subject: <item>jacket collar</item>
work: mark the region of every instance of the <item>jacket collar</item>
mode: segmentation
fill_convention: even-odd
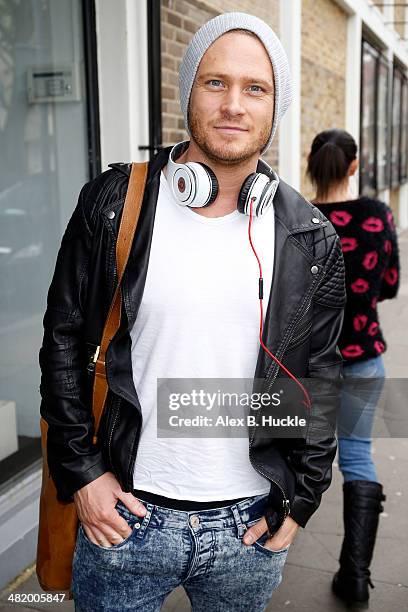
[[[317,207],[314,206],[298,192],[279,177],[265,161],[260,158],[257,167],[257,172],[261,172],[271,177],[278,178],[279,185],[275,194],[274,201],[275,216],[277,220],[289,234],[312,231],[327,225],[327,220]],[[159,180],[161,170],[167,163],[172,146],[168,146],[160,150],[149,163],[149,167],[147,181],[147,187],[154,181]],[[113,163],[108,166],[129,176],[131,169],[131,163]]]

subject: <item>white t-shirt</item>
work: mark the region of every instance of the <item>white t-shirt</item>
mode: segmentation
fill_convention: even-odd
[[[145,288],[137,318],[131,331],[133,380],[141,405],[143,420],[134,473],[134,487],[171,498],[199,501],[209,501],[257,495],[269,492],[270,483],[251,466],[248,453],[248,437],[169,438],[157,437],[157,378],[253,378],[259,349],[259,329],[260,313],[258,293],[259,268],[248,239],[248,217],[236,211],[218,218],[207,218],[189,208],[178,205],[162,172]],[[262,217],[253,219],[252,240],[262,263],[264,283],[264,317],[268,301],[272,278],[274,250],[274,211],[272,205]]]

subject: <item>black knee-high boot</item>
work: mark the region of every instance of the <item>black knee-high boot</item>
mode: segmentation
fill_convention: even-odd
[[[385,500],[381,484],[372,481],[356,480],[343,483],[343,505],[344,537],[339,561],[340,568],[333,578],[332,587],[333,593],[347,603],[366,608],[368,606],[369,594],[368,584],[372,587],[369,568],[373,554],[379,519],[379,514],[384,510],[381,502]]]

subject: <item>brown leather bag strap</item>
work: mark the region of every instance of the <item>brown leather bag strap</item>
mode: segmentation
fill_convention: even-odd
[[[142,205],[147,175],[148,163],[132,163],[132,167],[116,245],[116,257],[118,282],[104,328],[101,343],[97,348],[94,356],[95,372],[93,395],[94,432],[93,443],[97,443],[98,430],[108,391],[108,385],[106,375],[105,360],[106,352],[110,343],[120,326],[122,297],[120,285],[129,256]]]

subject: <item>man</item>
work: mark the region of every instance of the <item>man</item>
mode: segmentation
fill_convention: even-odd
[[[242,437],[159,437],[157,433],[157,391],[160,378],[254,378],[262,381],[270,393],[276,376],[338,378],[342,360],[335,344],[341,328],[344,302],[344,272],[340,244],[330,223],[258,158],[269,148],[281,118],[290,102],[291,88],[286,54],[272,30],[260,19],[241,13],[224,13],[199,29],[188,47],[180,69],[180,99],[191,141],[176,147],[169,162],[170,147],[163,150],[151,161],[140,220],[122,285],[122,325],[110,345],[106,361],[109,391],[96,448],[92,446],[93,426],[84,346],[96,350],[115,286],[114,248],[131,165],[117,164],[83,187],[77,206],[64,235],[48,297],[44,341],[39,355],[43,374],[41,414],[48,421],[48,462],[60,500],[75,501],[80,523],[74,562],[72,591],[79,611],[140,609],[146,611],[159,610],[165,598],[177,585],[183,585],[195,610],[264,610],[275,588],[280,584],[286,555],[300,525],[304,527],[330,483],[336,442],[325,430],[299,438],[275,439],[251,430],[250,441]],[[258,346],[259,312],[257,263],[248,241],[248,221],[252,218],[255,246],[261,255],[267,311],[263,321],[263,343],[282,363]],[[313,399],[313,413],[328,412],[334,408],[333,395],[323,392]],[[202,195],[205,181],[209,193],[192,207],[180,205],[188,186]],[[249,198],[254,178],[265,183],[270,199]],[[247,212],[260,201],[267,211],[253,219]],[[173,180],[180,169],[186,178]],[[239,213],[244,201],[247,214]]]

